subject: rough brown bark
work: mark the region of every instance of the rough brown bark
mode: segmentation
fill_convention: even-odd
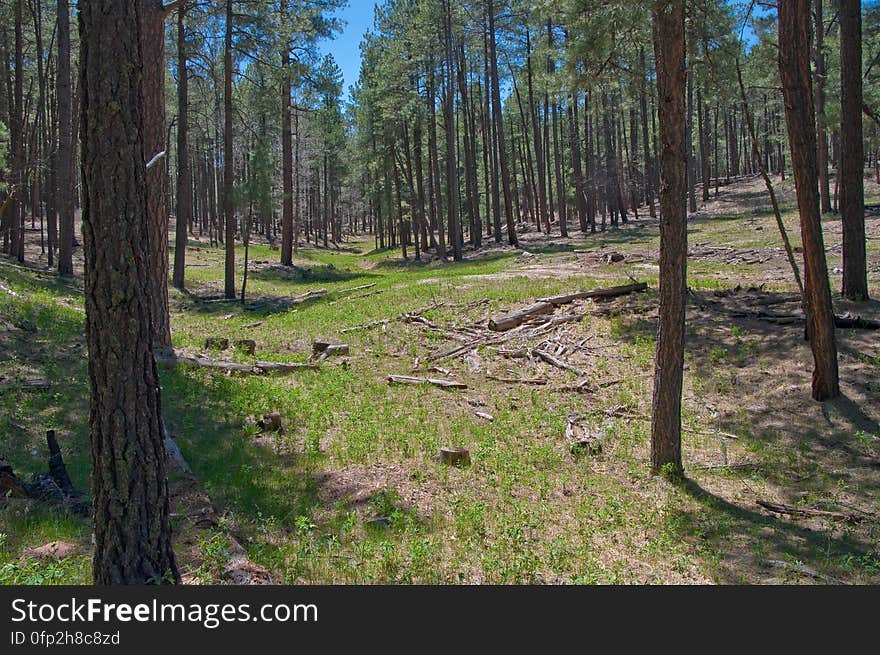
[[[864,150],[862,116],[862,79],[861,4],[860,0],[840,0],[841,104],[840,208],[843,225],[842,251],[843,267],[842,295],[851,300],[863,301],[868,299],[864,202]]]
[[[166,12],[162,0],[139,0],[141,25],[140,35],[143,57],[142,92],[143,96],[144,128],[143,140],[145,161],[149,162],[160,153],[167,152],[165,121],[165,66],[164,57]],[[168,215],[166,207],[166,170],[164,158],[146,171],[147,199],[147,208],[149,220],[149,256],[151,263],[147,270],[154,334],[154,343],[160,347],[169,347],[171,343],[170,320],[168,300],[169,255],[168,250]]]
[[[143,135],[142,62],[139,13],[140,3],[122,3],[115,0],[83,0],[79,3],[81,86],[82,157],[86,319],[86,333],[89,355],[91,452],[95,534],[94,581],[99,585],[180,582],[172,548],[158,373],[154,356],[148,270],[151,266]]]
[[[816,134],[809,61],[810,29],[809,0],[782,0],[779,4],[779,49],[778,60],[785,104],[787,124],[797,196],[804,253],[804,283],[808,317],[808,330],[815,364],[812,383],[812,397],[816,400],[825,400],[839,396],[838,366],[832,306],[819,209],[816,157]]]
[[[74,231],[74,212],[72,198],[71,173],[72,167],[70,62],[70,33],[68,0],[58,0],[58,26],[57,99],[58,145],[56,178],[58,187],[57,194],[57,203],[60,230],[59,243],[58,270],[61,275],[73,275],[72,255]]]
[[[660,229],[661,233],[659,295],[660,308],[656,350],[652,409],[651,456],[652,472],[659,473],[668,470],[677,476],[683,472],[681,453],[681,398],[684,362],[687,252],[687,173],[688,159],[686,97],[686,76],[684,26],[685,4],[683,0],[657,1],[653,8],[653,35],[657,74],[659,130],[660,194]]]
[[[177,154],[178,167],[177,176],[177,199],[175,249],[173,280],[174,286],[182,290],[185,286],[185,268],[187,239],[187,231],[192,219],[192,176],[189,159],[188,134],[188,80],[185,19],[188,3],[182,2],[178,9],[177,27],[178,31],[178,97]]]

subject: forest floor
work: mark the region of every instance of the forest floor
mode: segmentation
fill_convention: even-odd
[[[173,340],[179,353],[239,361],[308,362],[315,338],[350,344],[350,354],[321,360],[317,369],[272,376],[241,376],[181,367],[162,369],[163,401],[167,423],[195,475],[174,474],[172,481],[178,557],[187,583],[228,581],[231,558],[245,551],[254,577],[289,583],[880,583],[880,331],[837,329],[843,397],[820,404],[810,400],[811,355],[800,322],[779,316],[800,313],[796,289],[760,180],[750,177],[727,186],[689,220],[689,296],[683,422],[686,481],[676,484],[648,472],[659,234],[657,221],[644,216],[612,230],[563,240],[528,231],[517,249],[495,244],[459,263],[402,261],[399,251],[375,251],[371,240],[353,238],[340,249],[300,248],[292,268],[277,266],[278,251],[254,245],[247,303],[212,302],[222,291],[223,253],[194,239],[189,245],[186,294],[171,290]],[[44,430],[56,428],[75,485],[88,489],[88,386],[80,277],[64,282],[37,266],[22,267],[0,258],[0,454],[23,478],[45,469]],[[0,500],[0,582],[79,583],[89,581],[89,521],[19,498]],[[540,322],[498,334],[487,330],[487,320],[553,294],[631,282],[647,281],[650,290],[604,302],[579,301],[556,310],[555,315],[584,314],[581,320],[553,325]],[[840,220],[830,216],[823,222],[837,312],[880,320],[880,304],[840,300]],[[880,298],[880,215],[867,216],[870,291]],[[467,389],[389,384],[388,375],[436,377],[462,382]],[[206,337],[255,340],[257,353],[205,351]],[[780,184],[786,222],[795,247],[800,243],[790,181]],[[447,467],[437,456],[443,446],[468,447],[472,463],[463,467]],[[283,433],[262,432],[256,422],[271,411],[280,414]],[[70,545],[53,556],[38,548],[54,540]],[[788,505],[795,514],[769,511],[757,501]],[[866,200],[880,203],[880,188],[871,182]],[[549,364],[534,352],[548,353],[571,370]]]

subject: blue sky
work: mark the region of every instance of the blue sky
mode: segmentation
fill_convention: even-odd
[[[345,24],[342,32],[334,41],[327,41],[321,44],[321,51],[332,53],[343,73],[345,82],[343,93],[344,97],[348,95],[349,88],[356,83],[360,72],[360,56],[359,45],[364,34],[371,28],[374,15],[374,8],[377,3],[370,0],[349,0],[348,6],[336,14]]]

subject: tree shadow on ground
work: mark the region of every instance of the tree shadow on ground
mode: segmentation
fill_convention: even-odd
[[[734,584],[772,582],[787,582],[804,578],[826,583],[837,583],[846,572],[840,563],[856,559],[869,560],[876,556],[870,541],[850,528],[840,527],[831,530],[800,525],[788,518],[761,513],[730,501],[708,490],[694,479],[685,479],[679,486],[703,507],[710,508],[725,520],[710,522],[701,519],[700,512],[681,511],[679,517],[681,526],[700,525],[700,541],[705,543],[697,543],[687,527],[680,535],[698,548],[708,542],[721,549],[725,555],[717,565],[716,574],[720,582]]]

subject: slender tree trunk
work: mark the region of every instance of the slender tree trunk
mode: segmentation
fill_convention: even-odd
[[[825,84],[826,78],[825,59],[823,50],[824,44],[824,37],[823,0],[816,0],[814,4],[815,24],[814,71],[815,87],[815,105],[817,124],[817,159],[821,207],[821,213],[831,213],[830,191],[828,171],[828,141],[825,123]]]
[[[281,265],[286,266],[292,266],[293,240],[293,186],[291,124],[291,110],[290,47],[287,34],[287,22],[288,0],[281,0],[280,5],[281,13],[283,46],[282,52],[281,96],[282,106],[281,134],[282,140],[282,226]]]
[[[810,24],[809,0],[782,0],[779,5],[779,39],[778,60],[784,95],[793,173],[796,187],[804,253],[804,282],[808,311],[808,331],[815,364],[812,383],[812,397],[816,400],[825,400],[839,396],[838,366],[831,295],[820,219],[816,159],[816,134],[809,64]]]
[[[842,250],[843,260],[843,295],[850,300],[863,301],[868,299],[864,202],[864,148],[862,122],[862,57],[861,34],[861,2],[857,0],[840,0],[841,95],[841,153],[840,176],[840,203],[843,228]]]
[[[99,585],[180,582],[172,546],[158,371],[154,358],[149,273],[151,267],[146,173],[144,165],[144,110],[142,97],[139,4],[110,0],[84,0],[79,3],[82,94],[82,149],[86,327],[89,358],[92,489],[94,500],[94,582]]]
[[[493,113],[497,138],[499,165],[501,173],[505,210],[505,217],[509,244],[519,246],[514,222],[510,185],[510,172],[508,168],[500,94],[500,82],[498,73],[494,7],[493,0],[487,0],[487,9],[489,25],[489,46]]]
[[[236,229],[233,193],[234,187],[233,113],[233,77],[232,54],[233,12],[233,0],[226,0],[225,46],[224,51],[224,138],[223,167],[224,187],[223,191],[225,234],[225,298],[236,299],[235,276],[235,239]]]
[[[72,257],[74,230],[74,211],[72,197],[73,190],[71,182],[72,156],[70,66],[70,33],[68,0],[58,0],[58,36],[57,89],[58,119],[58,146],[56,180],[58,185],[57,198],[60,231],[59,242],[58,270],[61,275],[73,275],[73,261]]]
[[[25,137],[26,125],[23,93],[24,73],[23,34],[23,10],[24,0],[15,0],[14,31],[15,64],[14,85],[14,108],[11,135],[14,195],[10,210],[12,219],[9,223],[10,237],[10,253],[20,262],[24,262],[24,224],[26,191],[25,187],[27,178],[25,173],[26,163]]]
[[[185,266],[188,229],[192,221],[192,178],[188,142],[189,121],[188,114],[188,78],[185,17],[187,12],[187,2],[183,1],[178,8],[178,108],[177,131],[177,157],[178,161],[177,182],[177,200],[175,250],[173,281],[175,287],[183,289],[185,285]]]
[[[686,204],[688,158],[686,96],[686,66],[684,30],[685,0],[659,0],[653,6],[653,36],[657,72],[660,130],[660,226],[661,234],[660,257],[660,308],[656,350],[652,412],[651,462],[653,473],[669,472],[679,476],[683,472],[681,452],[681,407],[685,338],[687,246],[687,209]]]

